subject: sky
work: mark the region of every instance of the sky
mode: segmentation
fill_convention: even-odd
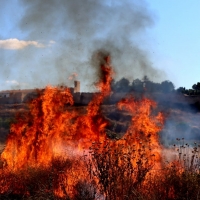
[[[153,82],[160,82],[166,80],[172,81],[176,88],[182,86],[190,89],[194,83],[200,81],[200,23],[199,0],[186,1],[174,0],[94,0],[36,0],[32,1],[24,0],[0,0],[0,90],[14,89],[37,88],[45,87],[47,85],[54,85],[63,84],[71,87],[75,79],[81,81],[81,91],[94,91],[94,84],[98,79],[99,70],[95,60],[99,51],[105,51],[110,53],[112,57],[112,63],[115,72],[114,77],[117,80],[123,77],[128,78],[130,82],[134,79],[144,77],[146,74]]]
[[[191,88],[194,83],[200,82],[200,58],[199,60],[200,52],[200,14],[199,9],[200,5],[200,1],[196,0],[189,1],[187,0],[183,1],[179,0],[161,0],[163,1],[155,0],[149,0],[150,7],[156,15],[155,26],[151,30],[151,34],[153,35],[156,52],[154,52],[153,61],[156,67],[162,68],[167,73],[169,78],[175,85],[177,87],[183,86],[187,88]]]

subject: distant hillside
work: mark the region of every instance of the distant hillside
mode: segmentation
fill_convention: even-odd
[[[154,99],[155,101],[159,103],[164,104],[167,106],[172,106],[177,105],[182,106],[186,106],[190,105],[194,108],[200,109],[200,96],[198,95],[187,95],[182,93],[172,92],[168,93],[158,92],[149,93],[144,91],[145,92],[116,92],[112,93],[109,97],[104,100],[104,104],[114,104],[120,100],[128,95],[131,95],[135,97],[135,98],[139,98],[146,97]],[[0,94],[0,105],[11,104],[19,104],[26,103],[33,99],[37,97],[39,93],[38,92],[39,90],[34,89],[31,89],[27,90],[13,90],[1,91]],[[70,88],[72,94],[74,98],[74,101],[75,105],[87,105],[91,100],[95,94],[96,93],[82,93],[78,92],[74,93],[74,89]],[[41,93],[42,89],[40,89]]]
[[[117,123],[117,126],[115,128],[115,132],[121,134],[120,131],[126,131],[126,124],[129,117],[126,113],[122,114],[117,111],[114,105],[116,103],[127,96],[127,95],[131,95],[138,99],[146,97],[152,99],[156,101],[158,105],[157,111],[163,112],[166,116],[165,127],[160,136],[163,138],[164,143],[172,141],[177,137],[184,137],[188,139],[200,139],[200,125],[198,120],[200,120],[200,96],[187,96],[180,93],[169,93],[165,94],[161,93],[119,93],[113,93],[105,99],[102,108],[103,114],[104,112],[106,118],[110,121],[112,130],[115,125],[111,125]],[[30,100],[35,98],[38,94],[36,90],[17,90],[13,91],[5,91],[0,94],[12,94],[9,96],[1,96],[0,101],[0,143],[5,142],[6,136],[9,132],[10,123],[12,123],[17,113],[23,113],[29,111],[28,104],[23,102],[27,102]],[[86,112],[86,106],[91,100],[94,97],[95,93],[72,93],[74,97],[75,105],[72,109],[78,110],[78,112],[82,113]],[[15,98],[17,94],[21,97],[23,96],[20,101],[18,101],[20,98]],[[18,94],[21,93],[21,96]],[[13,101],[14,98],[16,101]]]

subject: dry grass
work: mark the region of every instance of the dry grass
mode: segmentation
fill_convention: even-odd
[[[198,151],[200,147],[196,144],[193,145],[192,149],[182,142],[173,148],[177,155],[177,160],[173,162],[164,164],[162,170],[153,170],[155,163],[154,156],[147,158],[146,155],[149,155],[149,150],[144,146],[138,147],[107,141],[103,144],[99,143],[93,143],[88,154],[77,159],[54,159],[48,168],[31,168],[15,173],[4,171],[0,176],[0,191],[5,191],[0,193],[0,199],[51,199],[88,200],[97,200],[95,199],[116,200],[136,199],[145,200],[157,200],[162,199],[171,200],[175,199],[186,200],[200,199],[200,178],[199,169],[200,165]],[[84,161],[87,171],[84,179],[77,179],[71,189],[71,194],[69,191],[68,185],[66,185],[66,181],[74,172],[81,161]],[[55,188],[61,188],[62,198],[55,194]],[[78,178],[74,175],[74,179]],[[186,156],[183,153],[185,152]]]

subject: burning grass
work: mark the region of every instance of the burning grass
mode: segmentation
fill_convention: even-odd
[[[196,163],[192,161],[194,156],[196,156],[196,151],[187,155],[188,158],[186,166],[181,163],[185,162],[183,158],[177,156],[177,160],[172,162],[163,164],[161,169],[155,168],[157,161],[152,151],[149,147],[150,143],[143,144],[138,137],[138,143],[131,145],[127,141],[131,140],[130,136],[114,141],[107,138],[104,143],[100,142],[93,142],[88,151],[84,150],[83,155],[77,155],[70,158],[57,157],[52,160],[47,167],[28,167],[14,172],[3,168],[0,177],[1,182],[0,187],[1,195],[1,199],[90,199],[153,199],[199,199],[200,186],[199,165],[196,157]],[[194,146],[194,150],[197,150]]]
[[[68,88],[58,88],[48,87],[34,100],[30,103],[30,112],[23,113],[11,126],[10,131],[5,148],[1,155],[0,186],[0,199],[104,199],[108,200],[115,199],[161,199],[179,199],[198,198],[199,190],[199,171],[190,167],[188,171],[183,164],[180,156],[177,162],[165,164],[162,157],[162,147],[159,142],[159,138],[158,133],[163,129],[164,118],[162,113],[155,111],[156,105],[154,101],[145,98],[137,102],[133,97],[128,97],[120,101],[116,106],[118,113],[122,112],[126,112],[130,122],[125,126],[123,135],[117,134],[111,137],[108,132],[112,134],[115,130],[108,130],[108,127],[114,127],[108,119],[102,114],[101,107],[102,102],[111,92],[110,86],[113,74],[109,56],[103,55],[100,67],[102,73],[101,80],[96,84],[100,91],[96,94],[87,107],[86,112],[77,112],[70,108],[73,104],[73,98]],[[195,161],[196,165],[195,169],[199,166],[198,160]],[[190,191],[195,190],[194,196]],[[122,123],[117,125],[122,127]],[[190,162],[191,167],[194,162]]]

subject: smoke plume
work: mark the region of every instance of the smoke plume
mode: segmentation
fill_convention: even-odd
[[[39,42],[47,48],[38,49],[30,47],[15,54],[14,56],[21,64],[20,71],[24,73],[23,77],[30,75],[29,81],[34,85],[36,81],[38,85],[44,85],[48,83],[55,84],[62,83],[67,83],[67,76],[74,72],[78,73],[78,78],[83,86],[82,90],[87,90],[88,85],[96,81],[95,73],[96,69],[91,67],[91,59],[93,52],[99,49],[104,49],[111,54],[116,74],[116,79],[126,77],[131,79],[136,78],[141,78],[146,75],[155,81],[161,81],[163,73],[153,68],[150,63],[147,51],[143,46],[146,42],[146,31],[154,25],[154,16],[148,8],[147,3],[143,0],[115,0],[43,0],[36,0],[32,1],[26,0],[19,0],[20,4],[24,9],[23,15],[17,25],[25,35],[24,39]]]

